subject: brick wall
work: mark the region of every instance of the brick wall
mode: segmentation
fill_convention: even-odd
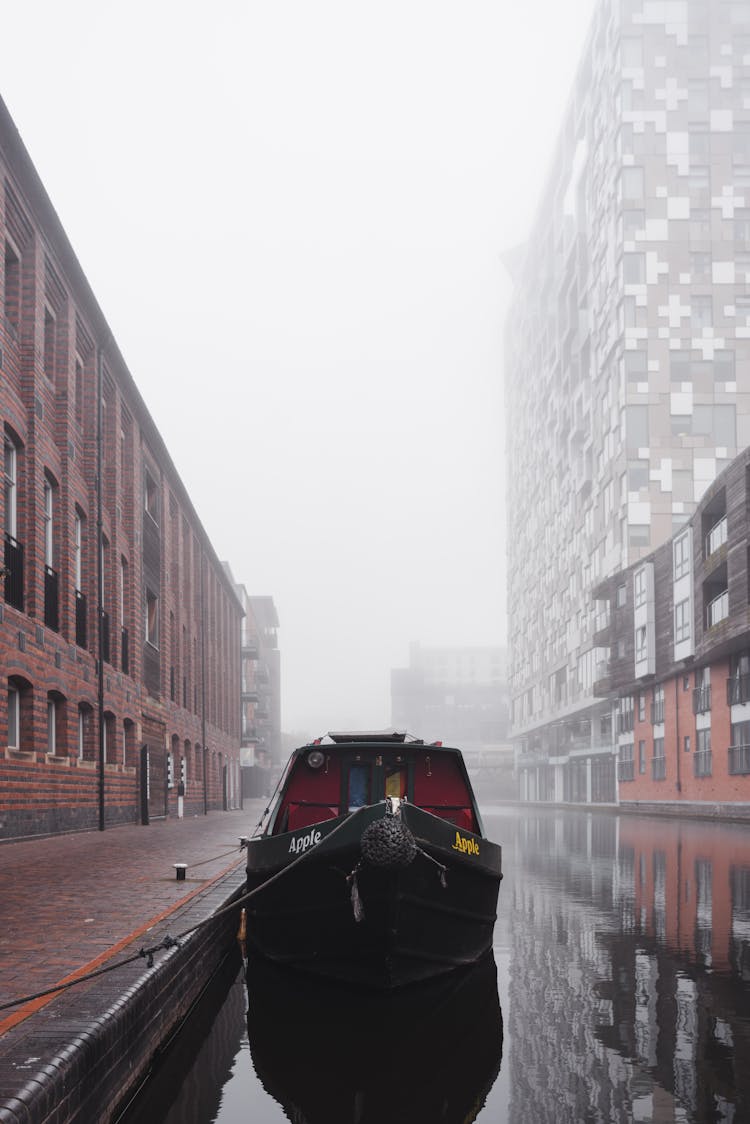
[[[176,814],[178,783],[184,777],[186,814],[239,803],[239,663],[241,607],[233,586],[207,538],[159,434],[124,363],[37,176],[0,101],[0,226],[4,251],[0,264],[0,411],[8,453],[0,509],[5,535],[5,575],[0,584],[0,662],[6,682],[0,692],[0,838],[94,827],[99,817],[99,649],[102,642],[105,823],[131,822],[140,818],[140,746],[150,745],[151,815]],[[99,428],[101,424],[101,505],[102,613],[99,618]],[[101,420],[97,407],[101,379]]]

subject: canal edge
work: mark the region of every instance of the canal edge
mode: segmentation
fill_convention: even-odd
[[[158,953],[151,969],[141,960],[95,980],[53,995],[0,1038],[0,1124],[91,1124],[112,1119],[117,1107],[144,1078],[159,1048],[179,1026],[236,939],[237,918],[231,910],[211,924],[204,924],[167,951]],[[238,862],[130,935],[126,943],[131,944],[146,930],[153,941],[166,937],[170,923],[182,929],[205,922],[240,896],[245,882],[244,862]],[[122,941],[96,959],[101,963],[123,949]],[[91,964],[68,977],[83,974]]]

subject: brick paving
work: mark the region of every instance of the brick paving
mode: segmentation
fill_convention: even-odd
[[[239,837],[251,833],[265,805],[261,800],[246,801],[244,810],[152,822],[148,827],[137,825],[112,827],[103,832],[91,832],[0,845],[0,1003],[50,987],[90,962],[105,963],[109,953],[125,956],[148,941],[145,925],[181,904],[224,871],[244,865],[244,854],[239,847]],[[173,862],[188,863],[185,881],[176,882]],[[14,1010],[0,1012],[0,1033],[4,1023]],[[131,939],[140,943],[126,948]]]

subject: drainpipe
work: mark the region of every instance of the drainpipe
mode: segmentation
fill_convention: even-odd
[[[676,790],[679,795],[681,792],[681,751],[679,725],[679,691],[678,684],[679,676],[675,676],[674,680],[675,690],[675,719],[676,741]]]
[[[99,831],[105,831],[105,771],[104,767],[105,749],[104,706],[103,637],[103,611],[104,589],[103,556],[102,474],[103,466],[103,412],[102,407],[103,385],[103,361],[101,345],[97,350],[97,396],[96,469],[97,509],[97,615],[98,667],[98,779]]]
[[[204,759],[203,764],[203,792],[204,816],[208,811],[207,770],[208,762],[208,752],[206,744],[206,680],[205,657],[206,652],[205,629],[205,579],[204,556],[203,550],[201,550],[200,563],[200,618],[201,640],[201,690],[202,742]]]

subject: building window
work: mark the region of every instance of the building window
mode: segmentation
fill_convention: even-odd
[[[635,166],[629,166],[622,169],[622,197],[624,201],[630,201],[643,200],[645,192],[645,185],[644,168]]]
[[[53,699],[48,699],[47,708],[47,752],[53,756],[56,751],[56,705]]]
[[[674,616],[675,642],[679,643],[690,639],[691,635],[690,602],[687,599],[675,605]]]
[[[646,625],[636,629],[635,638],[635,659],[637,663],[647,659],[648,655],[647,632]]]
[[[46,566],[53,568],[55,563],[54,554],[54,512],[55,500],[53,483],[45,474],[44,485],[44,561]]]
[[[74,516],[74,584],[76,592],[82,592],[83,572],[83,518],[77,509]]]
[[[617,587],[616,596],[616,606],[621,607],[625,606],[626,602],[626,587],[624,584]]]
[[[158,648],[159,642],[159,622],[158,599],[157,595],[148,588],[146,594],[145,635],[146,642]]]
[[[144,498],[145,510],[158,525],[159,519],[158,488],[155,480],[149,472],[145,469]]]
[[[712,776],[711,733],[710,727],[709,729],[698,730],[696,734],[696,751],[694,757],[694,775],[698,777]]]
[[[634,605],[636,609],[646,604],[647,594],[646,569],[642,568],[635,573],[634,578]]]
[[[675,582],[690,573],[689,531],[674,540],[673,547],[673,574]]]
[[[625,284],[644,284],[646,281],[646,263],[645,254],[641,253],[625,253],[623,256],[623,280]]]
[[[6,321],[12,329],[13,334],[17,335],[20,325],[20,263],[19,256],[6,240],[4,258],[5,270],[4,309]]]
[[[20,692],[16,686],[9,684],[7,691],[8,749],[20,750]]]
[[[646,701],[645,696],[642,692],[638,696],[638,717],[639,721],[645,721],[646,717]]]
[[[13,539],[17,539],[17,482],[18,456],[16,447],[6,434],[4,442],[4,469],[5,533]]]
[[[646,745],[645,740],[639,740],[638,747],[638,766],[639,774],[643,775],[646,771]]]
[[[666,761],[664,751],[664,738],[654,739],[652,765],[652,780],[663,780],[666,776]]]
[[[684,735],[684,753],[691,753],[691,739],[690,735]]]
[[[54,314],[47,308],[45,308],[44,317],[44,373],[48,380],[52,381],[54,379],[55,367],[55,328],[56,326]]]

